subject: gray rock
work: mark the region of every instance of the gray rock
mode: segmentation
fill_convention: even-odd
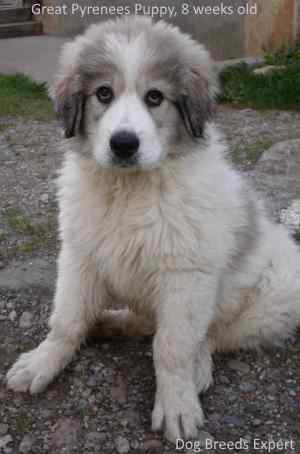
[[[253,392],[255,391],[257,387],[256,386],[255,384],[247,383],[243,383],[239,385],[240,390],[246,393]]]
[[[127,402],[127,388],[124,382],[119,382],[118,386],[115,386],[111,388],[111,396],[113,400],[118,402],[121,404],[123,404]]]
[[[8,434],[0,438],[0,449],[3,448],[4,448],[10,443],[14,440],[13,439],[11,435]]]
[[[142,445],[142,449],[146,451],[146,450],[157,449],[161,449],[162,447],[163,446],[161,441],[157,439],[148,439],[150,440],[146,440]]]
[[[77,421],[73,418],[67,418],[63,417],[58,420],[55,426],[55,429],[52,435],[52,441],[54,445],[59,449],[65,448],[65,452],[71,452],[72,447],[76,444],[79,434],[79,425]]]
[[[11,322],[15,322],[13,321],[15,320],[17,316],[17,312],[14,310],[12,310],[9,314],[9,318]]]
[[[241,361],[235,359],[228,361],[228,366],[229,368],[239,372],[242,373],[248,373],[250,369],[249,365]]]
[[[6,141],[5,143],[0,143],[0,162],[3,162],[12,160],[13,156],[10,150],[9,145]]]
[[[242,421],[240,417],[235,415],[227,415],[223,418],[223,422],[226,424],[228,424],[234,426],[240,426],[242,425]]]
[[[23,454],[26,454],[31,452],[32,448],[34,442],[32,437],[29,435],[25,435],[23,439],[20,444],[19,448],[19,452]]]
[[[200,431],[198,434],[197,438],[197,442],[198,440],[200,444],[200,447],[204,448],[208,445],[207,444],[209,441],[212,442],[215,440],[213,436],[209,433],[205,431]]]
[[[102,446],[107,437],[108,436],[104,433],[100,432],[90,432],[89,434],[88,432],[86,439],[85,446],[87,449],[91,448],[100,447]]]
[[[119,454],[126,454],[129,452],[130,448],[129,442],[128,441],[125,437],[121,436],[118,436],[115,441],[115,443],[116,449]]]
[[[263,74],[263,75],[277,70],[281,70],[287,68],[283,65],[265,65],[265,66],[258,68],[254,69],[253,73],[254,72],[256,74]]]
[[[27,328],[31,327],[33,318],[33,314],[32,313],[28,311],[24,311],[21,316],[19,322],[19,327],[23,328]]]
[[[293,139],[280,142],[272,146],[264,152],[262,156],[256,165],[254,170],[248,173],[250,177],[254,182],[255,187],[264,194],[264,199],[267,207],[270,212],[275,218],[279,219],[279,215],[281,210],[288,207],[294,199],[299,199],[300,189],[300,139]]]
[[[48,203],[49,199],[49,197],[48,193],[45,193],[40,196],[40,201],[45,204]]]
[[[8,431],[9,427],[8,424],[0,423],[0,435],[5,435]]]
[[[260,419],[256,418],[255,418],[252,423],[253,425],[253,426],[257,427],[261,425],[262,421]]]
[[[48,288],[53,288],[55,277],[55,265],[51,265],[45,260],[39,258],[35,258],[21,263],[15,262],[8,267],[0,271],[0,287],[7,289],[18,290],[25,287],[40,286]]]

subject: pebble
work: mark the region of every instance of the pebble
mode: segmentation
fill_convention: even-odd
[[[105,433],[101,432],[91,432],[87,434],[86,442],[85,444],[86,448],[90,448],[103,445],[103,444],[107,437]]]
[[[226,384],[224,385],[229,384],[230,384],[230,381],[226,376],[222,375],[219,377],[219,380],[221,384]]]
[[[158,449],[162,448],[162,442],[160,440],[156,439],[149,439],[143,443],[142,448],[144,450]]]
[[[9,318],[11,322],[15,322],[13,321],[15,320],[17,316],[17,312],[14,310],[12,310],[9,314]]]
[[[47,204],[49,200],[49,196],[48,193],[44,193],[46,194],[42,194],[40,197],[40,200],[41,202],[46,204],[46,202]]]
[[[32,323],[33,315],[32,313],[28,311],[24,311],[21,316],[19,322],[19,327],[22,328],[27,328],[31,327]]]
[[[205,431],[200,431],[198,434],[197,441],[199,441],[200,445],[200,447],[205,448],[207,444],[207,440],[214,442],[215,439],[214,438],[211,434]]]
[[[256,418],[254,419],[252,424],[254,424],[252,425],[256,427],[260,425],[261,425],[262,421],[260,419]]]
[[[0,437],[0,449],[3,448],[4,448],[10,443],[14,440],[13,439],[11,435],[8,434],[2,437]]]
[[[243,383],[239,385],[240,390],[246,393],[254,392],[256,390],[256,386],[255,384],[247,383]]]
[[[120,403],[121,404],[125,404],[127,401],[127,389],[125,384],[123,383],[121,383],[117,386],[115,386],[111,388],[111,394],[113,401],[116,401]]]
[[[4,435],[8,432],[9,426],[7,424],[1,423],[0,424],[0,435]]]
[[[121,436],[118,436],[115,441],[115,443],[116,449],[119,454],[126,454],[129,452],[130,448],[130,447],[129,443],[127,439]]]
[[[228,415],[223,418],[223,422],[226,424],[227,424],[235,426],[240,426],[242,423],[242,421],[240,417],[233,415]]]
[[[247,373],[251,370],[250,369],[249,365],[241,361],[233,359],[228,362],[228,366],[229,368],[237,371],[243,373]]]
[[[29,435],[25,435],[23,439],[20,444],[19,448],[19,452],[23,454],[25,454],[30,453],[33,445],[33,440],[31,436]]]

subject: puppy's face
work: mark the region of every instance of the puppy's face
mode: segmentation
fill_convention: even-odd
[[[66,47],[62,75],[58,79],[54,91],[58,111],[63,121],[67,137],[80,136],[89,144],[89,149],[100,166],[106,168],[114,167],[129,169],[135,168],[150,169],[159,166],[161,162],[167,158],[175,158],[180,155],[187,141],[194,141],[203,137],[205,122],[212,116],[214,88],[208,54],[202,47],[174,28],[163,23],[154,24],[145,18],[129,18],[91,27],[87,33]]]

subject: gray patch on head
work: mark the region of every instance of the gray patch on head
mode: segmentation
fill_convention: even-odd
[[[205,123],[212,118],[215,112],[214,87],[216,83],[211,67],[209,57],[205,50],[198,44],[185,35],[181,33],[175,28],[167,26],[159,28],[155,26],[145,31],[145,38],[148,48],[145,52],[145,57],[146,61],[144,70],[147,74],[148,78],[165,80],[171,87],[170,92],[171,100],[176,107],[188,131],[194,138],[203,137]]]

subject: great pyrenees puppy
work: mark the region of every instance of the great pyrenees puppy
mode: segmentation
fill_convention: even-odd
[[[65,131],[65,160],[58,180],[59,218],[62,246],[58,261],[58,275],[55,299],[48,336],[35,350],[23,354],[7,374],[8,387],[14,390],[37,393],[43,390],[71,360],[91,329],[99,320],[113,328],[120,324],[125,331],[134,328],[154,333],[153,354],[157,387],[152,419],[152,430],[165,429],[166,438],[174,442],[177,438],[194,439],[204,419],[198,395],[212,383],[212,355],[214,351],[257,347],[290,336],[300,321],[300,253],[284,229],[268,220],[249,189],[225,159],[226,146],[212,121],[217,84],[209,55],[203,47],[178,29],[163,22],[154,23],[145,17],[128,17],[91,26],[86,32],[64,47],[60,62],[60,70],[52,90],[55,105]],[[122,305],[125,311],[109,311]]]

